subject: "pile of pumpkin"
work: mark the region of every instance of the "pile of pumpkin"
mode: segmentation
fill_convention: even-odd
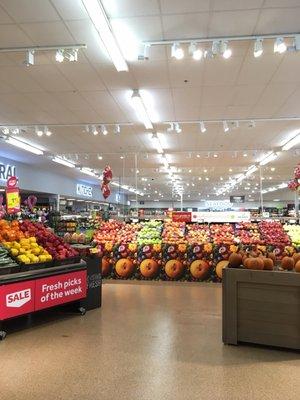
[[[294,270],[300,273],[300,253],[295,253],[291,256],[287,256],[283,257],[280,261],[276,262],[276,258],[274,253],[268,253],[265,255],[253,251],[253,252],[246,253],[242,252],[238,253],[233,253],[229,256],[228,260],[224,260],[219,262],[216,267],[216,273],[220,279],[222,275],[223,268],[236,268],[243,267],[247,269],[254,270],[272,270],[275,268],[275,264],[277,264],[279,270],[285,270],[290,271]]]

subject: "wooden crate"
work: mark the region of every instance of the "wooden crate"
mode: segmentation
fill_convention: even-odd
[[[258,271],[243,269],[230,269],[228,268],[223,270],[223,342],[226,344],[238,344],[238,342],[244,342],[283,347],[300,350],[300,273],[281,271]]]

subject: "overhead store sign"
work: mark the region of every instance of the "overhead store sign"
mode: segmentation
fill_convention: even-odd
[[[90,199],[93,195],[93,189],[92,187],[81,184],[77,184],[76,189],[76,191],[77,195],[85,197],[89,197]]]
[[[12,214],[17,213],[20,211],[21,206],[21,202],[18,184],[18,180],[17,177],[13,176],[8,178],[6,185],[7,185],[6,190],[6,209],[8,214]]]
[[[16,176],[16,167],[12,165],[6,164],[5,164],[0,161],[0,181],[2,181],[6,182],[10,177],[15,176]]]
[[[194,222],[203,222],[216,223],[221,222],[228,223],[232,222],[233,223],[235,222],[250,221],[250,216],[251,218],[250,212],[232,211],[217,211],[215,212],[193,212],[191,216],[191,221]]]
[[[172,220],[175,222],[191,222],[191,212],[173,212],[172,215]]]
[[[209,201],[205,201],[205,208],[209,208],[215,210],[223,210],[230,209],[231,207],[231,203],[225,200],[213,200]]]

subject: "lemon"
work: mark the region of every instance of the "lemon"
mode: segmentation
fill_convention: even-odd
[[[11,251],[12,256],[16,257],[17,255],[18,257],[19,252],[17,248],[12,248]]]
[[[43,255],[40,255],[39,258],[39,262],[46,262],[47,260],[47,256]]]

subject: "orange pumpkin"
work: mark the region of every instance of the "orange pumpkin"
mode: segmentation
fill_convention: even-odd
[[[127,258],[123,258],[118,260],[115,266],[115,270],[118,276],[124,278],[128,278],[133,275],[134,267],[133,261]]]
[[[174,259],[167,261],[166,265],[165,266],[165,272],[168,277],[172,279],[179,279],[182,275],[184,270],[184,266],[182,262],[178,260]]]
[[[156,276],[158,272],[159,268],[158,264],[155,260],[151,259],[146,259],[142,261],[140,265],[140,271],[141,275],[147,278],[152,278]]]

